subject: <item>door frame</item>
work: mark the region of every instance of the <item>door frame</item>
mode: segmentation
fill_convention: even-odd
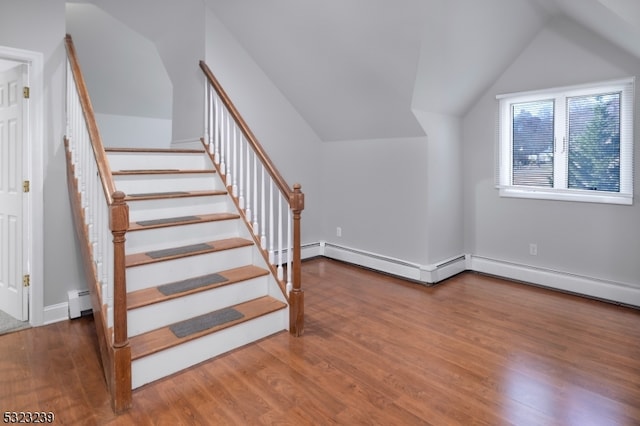
[[[23,224],[27,225],[28,231],[23,233],[24,243],[27,247],[25,251],[27,259],[22,259],[30,276],[30,283],[28,299],[29,309],[29,323],[33,326],[38,326],[44,324],[44,262],[43,207],[44,195],[43,191],[44,153],[46,146],[44,142],[43,123],[44,88],[43,83],[43,54],[39,52],[20,49],[0,45],[0,58],[26,64],[28,65],[28,84],[30,91],[27,117],[22,117],[29,122],[25,127],[27,135],[23,135],[24,148],[23,153],[23,173],[30,182],[30,195],[27,199],[26,208],[23,212]],[[31,160],[24,161],[24,157]]]

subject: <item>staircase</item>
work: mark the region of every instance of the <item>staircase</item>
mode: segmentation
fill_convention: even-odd
[[[286,329],[294,336],[302,336],[304,329],[304,292],[301,285],[301,214],[304,209],[304,195],[299,184],[289,187],[205,63],[199,63],[205,78],[205,106],[203,150],[136,149],[105,149],[71,36],[67,35],[66,131],[64,140],[69,198],[85,279],[90,293],[101,361],[114,412],[121,413],[132,407],[133,389],[238,347]]]
[[[207,153],[203,150],[167,150],[107,149],[106,153],[117,190],[124,192],[129,209],[129,228],[126,234],[125,252],[128,336],[131,349],[131,377],[133,389],[233,349],[286,329],[288,325],[288,306],[284,296],[225,186]]]

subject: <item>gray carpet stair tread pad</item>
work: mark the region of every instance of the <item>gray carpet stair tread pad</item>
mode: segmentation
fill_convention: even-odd
[[[165,257],[180,255],[184,255],[200,251],[209,250],[213,248],[211,245],[204,243],[196,244],[178,247],[148,252],[147,251],[146,255],[154,259]]]
[[[199,288],[212,284],[221,283],[227,281],[226,277],[216,273],[206,275],[184,280],[165,284],[157,287],[162,294],[166,296],[175,294]]]
[[[196,221],[200,219],[198,216],[180,216],[182,217],[177,217],[157,219],[149,220],[137,221],[136,223],[141,226],[151,226],[164,224],[181,222]]]
[[[233,308],[226,308],[174,324],[169,327],[176,337],[180,338],[209,329],[222,324],[240,319],[244,317],[242,313]]]

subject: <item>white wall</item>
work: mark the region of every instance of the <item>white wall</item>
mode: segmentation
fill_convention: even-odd
[[[636,288],[640,288],[640,180],[638,165],[640,156],[640,110],[636,100],[635,167],[635,194],[633,206],[628,206],[506,198],[500,198],[494,186],[496,102],[496,94],[552,87],[640,75],[640,61],[617,48],[572,21],[557,19],[548,24],[490,88],[482,96],[463,119],[464,212],[465,232],[465,249],[476,256],[501,262],[544,270]],[[529,243],[538,244],[538,256],[529,255]],[[606,297],[609,290],[605,289],[597,297]],[[552,281],[546,280],[549,285],[555,285]]]
[[[414,113],[427,133],[427,142],[428,151],[426,168],[427,176],[423,191],[427,208],[427,219],[429,255],[428,264],[436,264],[464,253],[463,232],[464,228],[463,219],[463,195],[461,157],[461,118],[444,114],[437,114],[420,111],[414,109]]]
[[[429,263],[428,196],[428,144],[427,137],[389,139],[359,140],[323,143],[321,161],[322,165],[323,211],[323,236],[327,242],[341,246],[422,265]],[[342,237],[336,235],[336,227],[342,228]]]
[[[319,138],[307,123],[274,85],[211,11],[206,9],[206,62],[229,96],[232,101],[289,185],[300,183],[305,194],[305,209],[302,215],[302,244],[321,241],[321,220],[326,203],[322,200],[321,181],[321,143]]]
[[[118,147],[155,148],[159,147],[166,148],[170,146],[172,134],[172,120],[159,118],[139,117],[127,115],[106,114],[96,113],[96,118],[102,139],[105,147]]]
[[[142,16],[152,16],[154,22],[152,39],[157,47],[173,84],[173,125],[172,140],[177,141],[191,139],[198,139],[203,136],[204,123],[204,81],[198,64],[205,56],[205,16],[204,5],[201,0],[182,0],[178,2],[171,0],[148,0]],[[123,0],[125,15],[130,12],[131,1]],[[155,9],[162,10],[163,21],[156,19],[158,15],[148,11]]]
[[[298,113],[212,12],[207,10],[207,62],[250,126],[289,182],[300,181],[308,198],[303,220],[303,243],[321,241],[416,265],[430,265],[463,253],[462,184],[460,169],[460,120],[454,117],[426,114],[416,117],[429,136],[424,137],[322,142]],[[336,227],[342,227],[342,237],[336,237]]]
[[[82,270],[78,261],[79,254],[76,248],[66,183],[66,166],[63,142],[65,120],[64,115],[64,81],[66,61],[64,44],[65,28],[65,5],[63,0],[21,0],[2,3],[0,17],[0,45],[43,53],[44,63],[44,114],[42,146],[35,146],[34,150],[42,150],[44,154],[44,191],[43,195],[44,211],[44,283],[34,284],[44,286],[44,306],[51,306],[66,301],[66,291],[75,288],[85,288]]]

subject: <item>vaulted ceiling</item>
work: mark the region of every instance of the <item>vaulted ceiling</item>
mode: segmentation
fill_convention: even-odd
[[[301,2],[297,0],[244,0],[240,1],[204,0],[207,4],[324,141],[414,136],[423,134],[412,113],[412,108],[437,113],[462,115],[482,91],[490,85],[548,21],[556,16],[564,16],[579,22],[610,41],[640,57],[640,2],[635,0],[328,0],[321,2]]]
[[[194,0],[188,4],[192,10],[201,1],[212,11],[321,138],[325,141],[410,137],[425,135],[414,115],[415,110],[462,116],[485,89],[489,87],[551,18],[564,17],[576,21],[610,42],[640,58],[640,0],[327,0],[320,2],[306,2],[298,0]],[[166,37],[167,18],[157,20],[147,10],[125,6],[132,14],[120,18],[133,28],[138,24],[144,27],[138,31],[157,45],[159,40]],[[96,63],[110,50],[98,46],[112,41],[95,38],[85,55],[95,55]],[[103,0],[74,0],[80,3],[89,3],[109,9]],[[179,8],[175,2],[163,1],[173,8],[167,16],[177,16]],[[129,5],[148,2],[120,2]],[[82,26],[82,20],[76,19],[76,26]]]

